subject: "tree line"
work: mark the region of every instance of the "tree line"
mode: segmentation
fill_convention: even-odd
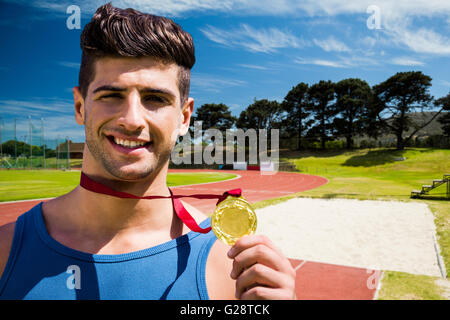
[[[435,99],[430,93],[431,77],[419,71],[408,72],[399,72],[382,82],[371,87],[366,81],[356,78],[350,78],[335,82],[322,80],[312,85],[302,82],[292,88],[281,102],[264,99],[256,100],[240,113],[238,117],[233,116],[227,105],[213,103],[205,104],[198,108],[192,120],[202,122],[202,127],[218,129],[222,131],[233,128],[248,129],[279,129],[281,138],[291,139],[296,137],[297,143],[296,150],[304,148],[304,142],[310,140],[320,141],[320,146],[324,149],[327,141],[344,137],[346,148],[354,148],[354,137],[364,135],[376,139],[385,134],[393,134],[396,138],[396,148],[402,150],[416,134],[437,118],[442,127],[445,136],[450,136],[450,93],[443,97]],[[413,113],[435,111],[431,118],[412,117]]]
[[[15,158],[21,156],[28,157],[32,155],[37,156],[41,156],[45,154],[46,158],[56,157],[58,151],[54,149],[49,148],[45,145],[41,146],[37,145],[31,145],[27,143],[21,141],[15,140],[10,140],[1,144],[1,151],[2,155],[8,155]],[[68,150],[64,150],[65,152]]]

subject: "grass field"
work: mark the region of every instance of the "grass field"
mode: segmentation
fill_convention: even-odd
[[[431,184],[433,179],[442,178],[443,174],[450,174],[450,150],[409,148],[402,151],[383,149],[344,151],[312,152],[292,152],[281,155],[281,160],[294,163],[297,169],[305,173],[316,174],[327,178],[329,182],[319,188],[299,193],[289,197],[299,196],[304,197],[327,198],[375,199],[405,201],[414,201],[427,203],[434,215],[438,241],[448,276],[450,273],[450,201],[440,200],[410,200],[411,189],[420,189],[423,184]],[[379,299],[429,299],[444,298],[438,293],[443,291],[436,283],[436,279],[390,271],[383,280]],[[446,189],[444,185],[434,190],[429,194],[439,197],[445,196]],[[270,201],[263,201],[255,206],[259,207],[282,200],[281,199]],[[425,289],[419,284],[427,285]],[[402,162],[399,158],[405,158]]]
[[[55,197],[71,191],[79,184],[80,178],[80,171],[39,170],[0,170],[0,201],[7,201],[46,198]],[[232,179],[236,175],[223,173],[219,174],[214,174],[206,173],[186,173],[188,174],[169,173],[167,181],[169,187],[179,185],[194,184]]]
[[[418,149],[409,149],[400,151],[385,149],[369,150],[365,149],[348,152],[332,153],[294,153],[286,154],[284,159],[293,162],[300,171],[323,176],[329,179],[330,183],[320,188],[308,191],[304,195],[317,196],[325,198],[334,198],[381,199],[409,200],[412,189],[419,189],[424,184],[430,184],[433,179],[442,178],[443,174],[450,173],[450,150]],[[434,193],[445,193],[445,187],[434,190]],[[401,158],[407,158],[402,161],[397,161]]]

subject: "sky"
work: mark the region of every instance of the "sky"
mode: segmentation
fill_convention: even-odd
[[[339,81],[348,78],[360,78],[374,86],[398,72],[421,71],[432,78],[431,94],[437,98],[447,95],[450,91],[450,0],[399,0],[395,1],[355,0],[177,0],[122,0],[111,1],[114,6],[122,8],[132,7],[143,12],[166,16],[172,19],[193,36],[196,53],[196,63],[192,69],[190,94],[195,100],[195,109],[206,103],[225,103],[236,117],[257,98],[282,101],[291,88],[302,81],[311,85],[321,80]],[[11,127],[16,118],[18,139],[25,139],[29,121],[38,128],[43,120],[46,137],[68,137],[73,141],[84,141],[84,128],[75,123],[72,88],[78,85],[78,73],[81,59],[80,36],[82,29],[90,20],[96,9],[109,1],[88,0],[71,1],[29,0],[0,0],[0,33],[2,37],[0,55],[0,115],[3,128]],[[74,18],[78,11],[72,11],[73,6],[80,11],[80,23],[79,27]],[[5,141],[10,137],[4,132],[1,141]]]

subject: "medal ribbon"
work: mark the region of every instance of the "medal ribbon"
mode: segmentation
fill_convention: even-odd
[[[129,193],[117,191],[91,179],[85,174],[81,172],[80,186],[88,190],[93,192],[112,196],[120,198],[139,199],[152,199],[171,198],[174,209],[177,215],[190,230],[201,233],[208,233],[211,229],[211,227],[201,228],[185,208],[179,198],[184,197],[191,197],[199,199],[218,199],[216,206],[230,195],[237,197],[241,196],[243,190],[239,189],[233,189],[225,192],[221,195],[207,194],[181,195],[173,195],[172,189],[168,188],[171,196],[136,196]]]

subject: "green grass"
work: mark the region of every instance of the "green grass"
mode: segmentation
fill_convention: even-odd
[[[418,189],[424,184],[430,184],[433,179],[441,178],[444,173],[450,172],[450,150],[416,149],[407,149],[403,151],[384,149],[369,150],[365,149],[338,153],[318,153],[314,154],[302,153],[291,153],[281,159],[293,162],[299,170],[305,173],[316,174],[326,177],[329,181],[328,185],[302,193],[306,196],[319,196],[325,198],[333,198],[382,199],[409,200],[411,190]],[[400,157],[405,157],[405,161],[395,161]]]
[[[72,190],[79,184],[80,178],[80,171],[37,170],[0,170],[0,201],[8,201],[32,199],[57,197]],[[193,184],[218,181],[230,179],[236,176],[232,174],[222,173],[185,173],[181,174],[177,173],[168,173],[167,183],[169,187],[178,185]]]
[[[436,285],[436,278],[422,275],[416,275],[400,272],[384,271],[382,281],[382,286],[378,295],[378,300],[447,300],[443,295],[443,289]]]
[[[440,200],[410,200],[410,194],[413,189],[420,189],[423,184],[431,184],[433,179],[442,178],[443,174],[450,173],[450,150],[436,149],[408,148],[402,151],[388,149],[356,150],[352,151],[300,152],[292,152],[280,154],[280,160],[294,163],[297,169],[304,173],[321,175],[329,180],[327,184],[315,189],[298,193],[281,198],[262,201],[254,204],[255,209],[284,201],[294,197],[333,198],[347,198],[364,200],[371,199],[426,202],[434,215],[437,234],[437,238],[448,276],[450,273],[450,201]],[[379,299],[441,299],[441,289],[434,281],[440,278],[411,275],[398,272],[388,271],[383,279]],[[442,198],[445,194],[445,184],[429,193]],[[397,161],[401,157],[407,158],[403,161]]]
[[[169,173],[167,177],[167,184],[170,188],[172,186],[187,185],[214,182],[226,180],[235,178],[237,175],[226,173],[210,173],[206,172],[204,173]]]
[[[32,169],[40,169],[44,168],[44,162],[42,156],[36,156],[31,159],[18,157],[17,161],[12,158],[0,158],[0,167],[6,168],[13,167],[17,167],[17,169],[29,169],[32,165]],[[45,158],[45,169],[54,169],[58,168],[61,169],[67,167],[67,159],[57,159],[55,157],[51,158]],[[81,168],[82,159],[71,159],[69,160],[71,168]]]

